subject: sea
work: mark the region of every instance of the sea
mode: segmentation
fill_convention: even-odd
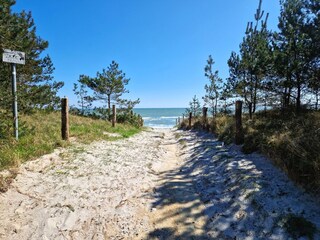
[[[148,127],[157,128],[171,128],[175,126],[176,124],[176,120],[178,117],[182,118],[182,115],[186,112],[186,108],[136,108],[132,110],[137,114],[140,114],[142,117],[144,121],[144,126]]]

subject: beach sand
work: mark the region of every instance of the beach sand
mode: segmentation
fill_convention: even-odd
[[[268,159],[258,154],[243,155],[236,146],[225,146],[210,134],[168,129],[155,129],[140,133],[130,138],[111,142],[101,141],[87,145],[75,144],[66,149],[58,149],[53,153],[23,164],[8,191],[0,195],[0,239],[187,239],[289,239],[288,233],[300,235],[287,227],[293,217],[298,216],[311,222],[320,230],[320,202],[297,187],[279,170],[272,165]],[[320,239],[319,231],[314,237]]]

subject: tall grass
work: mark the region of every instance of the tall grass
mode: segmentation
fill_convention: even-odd
[[[300,115],[292,113],[285,115],[278,111],[269,111],[266,113],[257,113],[251,121],[246,114],[243,118],[244,143],[242,146],[242,151],[247,154],[258,151],[270,157],[274,163],[286,172],[293,180],[302,185],[309,190],[316,193],[320,193],[320,112],[306,112]],[[222,115],[210,120],[209,127],[209,131],[215,133],[220,140],[230,144],[234,141],[235,131],[235,117]],[[199,124],[195,124],[199,129]]]
[[[0,169],[17,166],[21,163],[51,152],[58,147],[66,147],[69,143],[61,139],[61,116],[59,112],[36,112],[35,114],[29,115],[20,115],[20,126],[19,130],[20,136],[19,141],[15,141],[13,138],[5,139],[0,139]],[[88,143],[97,140],[111,140],[128,137],[139,132],[139,128],[124,124],[119,124],[113,129],[109,121],[93,119],[85,117],[70,115],[70,135],[71,139],[84,143]],[[116,133],[116,136],[106,133]]]

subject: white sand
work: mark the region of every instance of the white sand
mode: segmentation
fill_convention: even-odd
[[[89,145],[76,145],[66,150],[58,150],[54,153],[22,165],[16,178],[7,192],[0,195],[0,239],[218,239],[288,239],[288,235],[284,229],[285,217],[290,213],[302,216],[320,227],[320,203],[293,185],[284,174],[270,164],[268,160],[259,155],[254,154],[246,156],[238,152],[237,148],[224,146],[210,135],[191,132],[172,131],[167,129],[159,129],[152,131],[144,132],[128,139],[111,142],[96,142]],[[320,239],[319,232],[314,239]]]

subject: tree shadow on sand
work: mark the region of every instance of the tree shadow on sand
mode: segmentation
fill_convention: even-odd
[[[302,232],[292,233],[287,225],[289,216],[296,216],[309,219],[311,224],[320,225],[320,210],[316,201],[292,184],[284,174],[273,166],[267,159],[258,154],[243,155],[236,146],[224,146],[211,134],[200,132],[179,132],[180,138],[176,141],[185,143],[181,151],[181,157],[187,156],[183,164],[177,169],[162,173],[162,177],[167,180],[155,189],[153,209],[169,209],[161,218],[157,219],[159,225],[168,218],[174,218],[172,226],[160,228],[150,232],[147,239],[286,239],[290,236],[307,235]],[[170,210],[172,206],[178,206],[178,211]]]

